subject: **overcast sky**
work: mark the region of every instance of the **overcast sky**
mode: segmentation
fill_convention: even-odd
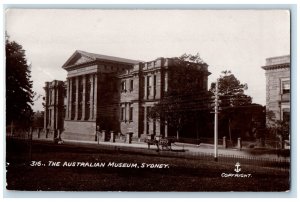
[[[191,10],[76,10],[44,10],[14,9],[6,11],[6,30],[11,39],[22,45],[26,52],[27,59],[32,65],[33,90],[39,94],[44,95],[43,85],[46,81],[59,80],[65,80],[67,73],[61,67],[68,58],[77,50],[83,50],[89,52],[146,61],[153,60],[159,57],[170,57],[179,56],[185,53],[195,54],[199,52],[200,56],[209,66],[209,71],[213,74],[209,75],[209,86],[220,75],[222,70],[230,70],[243,83],[247,83],[249,88],[245,93],[253,97],[253,102],[265,105],[265,73],[261,66],[265,65],[265,58],[290,54],[290,16],[288,11],[280,10]],[[42,98],[34,104],[34,110],[42,110]]]

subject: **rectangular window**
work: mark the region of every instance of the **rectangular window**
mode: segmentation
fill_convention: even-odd
[[[130,91],[133,91],[133,84],[134,84],[133,80],[130,80]]]
[[[151,76],[147,76],[147,82],[146,80],[147,88],[147,94],[146,94],[148,99],[149,95],[150,97],[151,87]]]
[[[281,81],[281,84],[282,94],[285,94],[290,93],[290,80],[289,79],[285,79]]]
[[[153,80],[153,96],[155,99],[156,91],[156,75],[154,75]]]
[[[52,90],[49,90],[49,105],[53,104],[52,103]]]
[[[126,81],[122,81],[121,84],[121,91],[126,91]]]
[[[122,107],[121,110],[121,121],[125,121],[125,107]]]
[[[129,110],[129,121],[133,121],[133,107],[130,107]]]
[[[283,121],[285,121],[289,122],[290,120],[290,112],[284,111],[283,112]]]
[[[146,125],[146,134],[149,134],[149,122],[147,120]]]
[[[290,120],[290,108],[283,108],[282,111],[282,120],[285,121],[289,122]]]

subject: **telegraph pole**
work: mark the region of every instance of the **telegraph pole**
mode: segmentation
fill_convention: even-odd
[[[215,97],[215,101],[214,118],[214,160],[217,161],[218,161],[218,102],[219,104],[218,97],[218,78],[216,84]]]

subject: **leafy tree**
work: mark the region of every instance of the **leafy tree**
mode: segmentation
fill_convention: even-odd
[[[199,111],[203,112],[204,111],[208,112],[208,102],[207,100],[211,98],[207,90],[207,86],[203,83],[203,79],[206,78],[208,73],[207,68],[207,64],[200,58],[199,54],[194,55],[188,54],[190,55],[185,54],[181,56],[174,58],[174,65],[170,68],[168,72],[170,77],[172,81],[169,86],[167,91],[159,102],[153,106],[148,114],[148,118],[151,119],[157,120],[166,125],[176,128],[177,138],[179,138],[179,133],[182,128],[188,123],[195,120],[199,115]]]
[[[226,70],[227,71],[222,71],[222,75],[218,80],[218,92],[220,103],[220,107],[230,107],[243,106],[248,105],[252,103],[252,98],[249,96],[244,94],[244,91],[248,89],[248,87],[246,83],[245,84],[241,84],[241,83],[231,72]],[[215,92],[215,88],[216,84],[214,81],[211,85],[211,87],[210,91],[213,93]]]
[[[252,102],[252,98],[243,92],[248,89],[247,84],[242,84],[231,72],[226,70],[221,73],[223,74],[218,80],[218,88],[219,102],[219,106],[221,111],[220,116],[220,120],[227,122],[228,133],[230,141],[232,141],[232,120],[237,117],[242,117],[243,113],[243,106],[250,106]],[[210,92],[215,93],[216,88],[216,84],[215,82],[211,84]]]
[[[24,125],[29,123],[33,113],[31,106],[33,103],[32,99],[33,99],[32,83],[30,73],[30,67],[27,62],[25,54],[25,50],[23,50],[22,46],[17,43],[13,41],[9,41],[7,36],[6,43],[6,120],[7,124],[17,123]]]
[[[269,135],[271,135],[272,136],[268,138],[274,139],[278,139],[279,137],[282,141],[287,140],[289,139],[290,131],[290,121],[288,120],[276,120],[275,113],[272,111],[267,111],[266,115],[269,122],[268,123],[267,132],[268,130]]]

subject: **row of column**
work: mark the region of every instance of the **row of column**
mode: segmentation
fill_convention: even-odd
[[[87,120],[92,121],[96,120],[97,114],[97,96],[98,78],[97,74],[89,74],[80,76],[73,77],[67,78],[67,99],[66,120]],[[79,108],[81,104],[81,109]],[[81,113],[81,117],[80,115],[79,111]]]
[[[133,109],[133,104],[129,102],[123,102],[125,103],[121,103],[120,118],[123,121],[133,121],[133,115],[134,117],[133,111],[134,107]],[[132,109],[132,113],[131,115],[131,111]]]
[[[168,133],[168,127],[166,126],[161,125],[161,123],[159,121],[155,120],[148,120],[147,118],[148,110],[151,110],[151,107],[145,107],[144,110],[144,131],[143,133],[147,135],[151,134],[158,135],[164,135],[166,137]]]
[[[58,126],[57,122],[58,118],[58,112],[57,108],[59,103],[58,100],[58,87],[56,86],[52,87],[46,87],[45,90],[45,102],[44,127],[47,128],[56,129]]]

